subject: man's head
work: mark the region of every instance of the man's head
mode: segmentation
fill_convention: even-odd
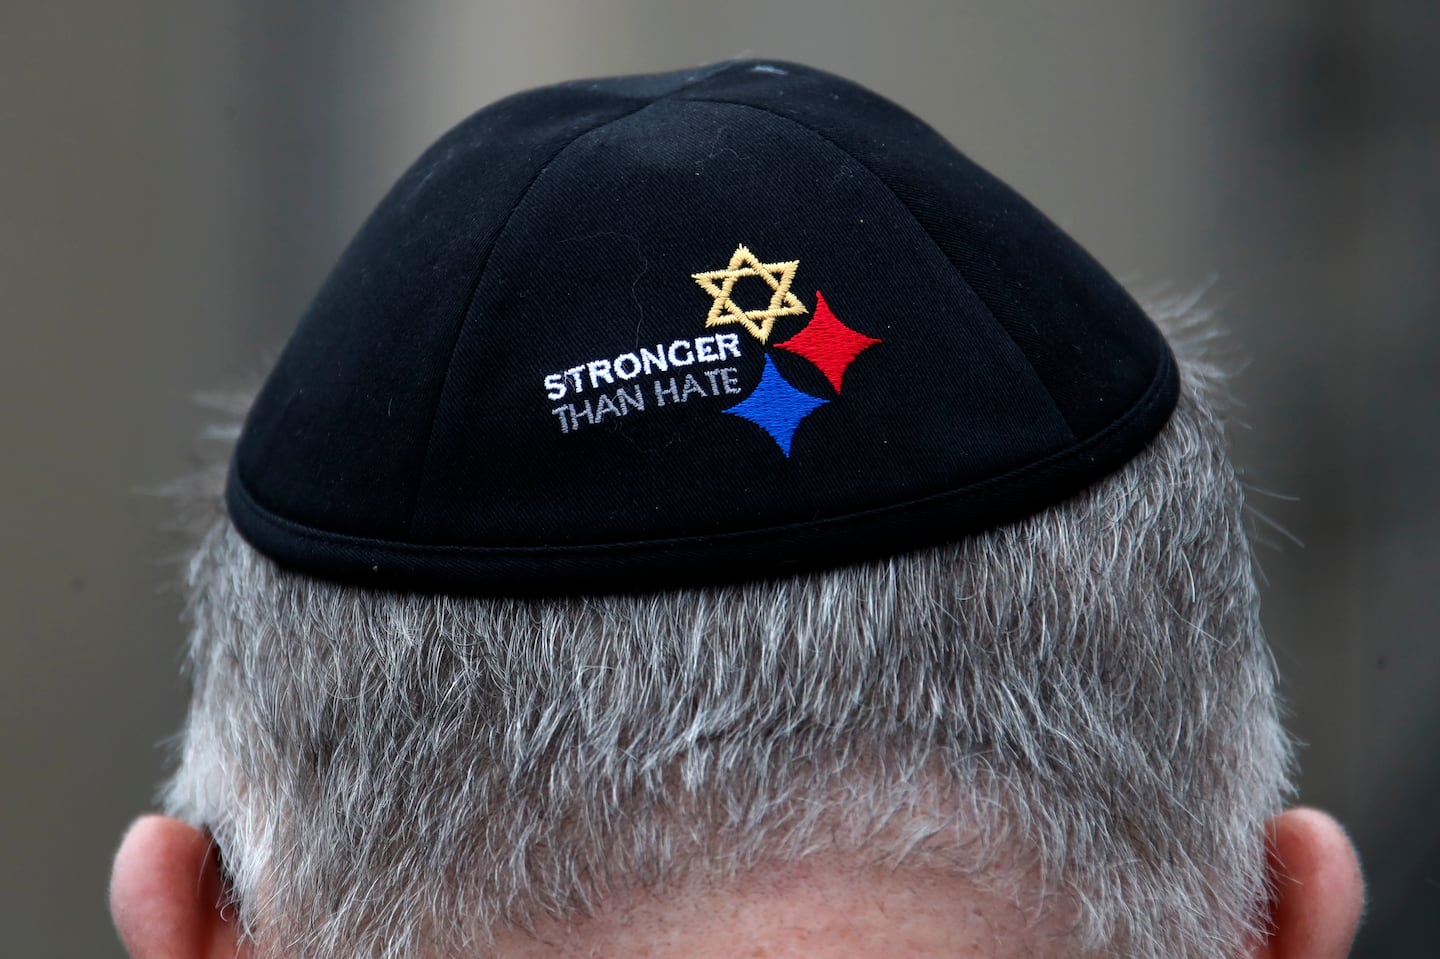
[[[1215,374],[1175,315],[1177,361],[1148,320],[1066,237],[915,121],[867,92],[795,66],[737,64],[689,74],[561,88],[539,107],[523,98],[439,145],[400,183],[348,253],[251,414],[219,514],[189,566],[194,699],[165,820],[143,821],[121,852],[114,891],[118,922],[137,956],[160,942],[246,947],[273,956],[650,955],[1343,955],[1359,898],[1352,853],[1327,818],[1282,811],[1291,763],[1262,634],[1238,480],[1225,454]],[[538,166],[495,171],[498,214],[424,191],[505,123],[536,129]],[[554,181],[581,157],[637,158],[640,141],[657,157],[587,192],[658,198],[605,231]],[[674,236],[707,230],[803,248],[773,262],[741,243],[727,263],[690,262],[671,284]],[[458,285],[449,336],[406,326],[447,298],[444,262],[465,237],[485,248]],[[569,100],[606,112],[598,126],[567,128]],[[907,142],[824,128],[851,115]],[[170,879],[200,867],[208,885],[179,896]],[[709,203],[736,207],[724,224],[684,211]],[[797,271],[826,288],[807,304],[792,288]],[[443,356],[395,351],[433,335]],[[463,223],[427,236],[428,210]],[[703,290],[698,320],[675,304]],[[845,108],[806,114],[806,96]],[[866,243],[881,215],[885,244]]]

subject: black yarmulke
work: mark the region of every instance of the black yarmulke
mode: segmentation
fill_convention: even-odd
[[[381,587],[502,593],[637,590],[781,575],[931,545],[1019,518],[1067,497],[1128,461],[1162,428],[1177,401],[1177,369],[1162,335],[1108,274],[1044,216],[903,109],[846,80],[795,64],[731,62],[695,71],[564,84],[520,94],[483,109],[443,137],[402,177],[352,242],[300,324],[248,417],[227,484],[228,511],[243,536],[277,562],[314,575]]]

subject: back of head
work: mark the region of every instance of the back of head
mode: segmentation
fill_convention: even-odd
[[[953,194],[929,196],[911,161],[824,127],[824,114],[751,102],[752,65],[726,65],[704,75],[634,79],[587,149],[625,151],[626,118],[687,95],[702,107],[647,113],[663,134],[661,168],[739,179],[776,214],[773,222],[744,204],[725,229],[804,246],[799,260],[769,263],[742,244],[726,267],[696,258],[676,286],[711,299],[713,373],[692,400],[679,373],[708,347],[665,325],[697,322],[660,294],[656,312],[607,320],[567,326],[547,292],[524,347],[508,333],[527,291],[581,281],[639,289],[660,266],[643,236],[528,223],[554,207],[552,179],[590,127],[562,130],[512,191],[488,236],[455,321],[390,338],[435,339],[444,362],[350,355],[326,345],[357,308],[429,310],[373,288],[378,230],[428,204],[426,178],[468,149],[464,125],[398,185],[332,278],[251,414],[229,482],[228,513],[216,516],[190,566],[192,706],[170,810],[211,830],[227,863],[239,912],[262,952],[320,957],[455,954],[505,930],[592,913],[623,893],[736,881],[757,869],[826,857],[959,874],[1064,924],[1076,948],[1152,957],[1230,954],[1257,927],[1265,894],[1261,824],[1282,805],[1289,759],[1260,626],[1239,484],[1225,453],[1216,382],[1178,308],[1170,319],[1179,360],[1113,281],[999,182],[951,165]],[[778,182],[818,219],[874,208],[892,216],[893,249],[794,227],[765,191]],[[804,162],[741,176],[803,122],[813,153],[862,184],[798,182]],[[694,137],[756,110],[766,116],[747,156]],[[828,287],[808,305],[789,290],[797,266]],[[378,428],[387,396],[416,421],[393,434]],[[770,307],[743,309],[735,285],[762,281]],[[540,283],[506,259],[538,243]],[[471,133],[526,112],[523,97],[469,127]],[[790,66],[763,66],[829,89],[843,82]],[[548,101],[591,98],[600,84],[555,88]],[[847,256],[889,279],[854,279]],[[547,405],[531,404],[529,379],[545,384]],[[724,97],[704,86],[741,72]],[[917,279],[954,267],[965,281]],[[572,242],[607,250],[559,256]],[[440,281],[411,298],[445,297]]]

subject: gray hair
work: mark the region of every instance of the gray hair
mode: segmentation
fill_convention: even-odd
[[[1233,955],[1264,920],[1264,824],[1288,796],[1291,746],[1278,721],[1273,661],[1263,640],[1239,483],[1225,453],[1216,370],[1200,355],[1205,326],[1185,325],[1179,305],[1168,312],[1183,372],[1180,408],[1152,445],[1117,474],[1039,515],[950,545],[790,579],[673,592],[524,600],[369,591],[299,576],[258,554],[217,514],[188,568],[192,705],[166,807],[213,832],[228,867],[239,921],[266,955],[383,957],[482,949],[492,930],[589,913],[613,890],[665,887],[686,877],[733,878],[756,866],[842,850],[898,865],[925,860],[979,878],[1026,872],[1037,908],[1065,907],[1077,947],[1145,958]]]

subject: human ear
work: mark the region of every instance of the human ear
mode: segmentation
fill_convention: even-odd
[[[235,922],[227,922],[220,912],[224,886],[210,836],[184,822],[164,816],[145,816],[136,821],[127,832],[114,861],[110,887],[110,903],[113,922],[132,959],[200,959],[223,956],[232,959],[238,955],[238,934]]]
[[[1290,809],[1271,819],[1267,825],[1267,867],[1270,890],[1268,934],[1253,953],[1254,959],[1343,959],[1348,956],[1363,909],[1364,889],[1357,853],[1342,827],[1331,816],[1314,809]]]

